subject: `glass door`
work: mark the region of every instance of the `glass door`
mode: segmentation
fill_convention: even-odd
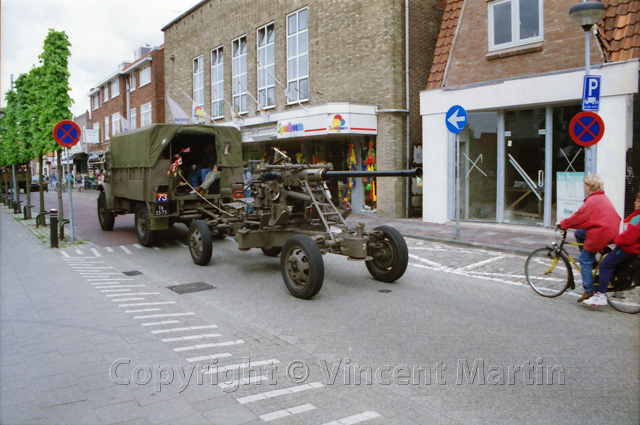
[[[521,224],[542,225],[544,220],[545,172],[545,151],[546,115],[544,107],[533,109],[505,111],[505,146],[504,165],[505,169],[504,190],[504,221]]]

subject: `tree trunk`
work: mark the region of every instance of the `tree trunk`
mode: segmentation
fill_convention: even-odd
[[[39,169],[39,183],[40,181],[39,195],[40,213],[44,212],[45,210],[44,199],[44,184],[43,167],[44,159],[42,155],[40,155],[38,159]]]

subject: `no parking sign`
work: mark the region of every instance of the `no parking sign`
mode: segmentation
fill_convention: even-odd
[[[81,131],[79,127],[75,122],[68,120],[63,120],[58,122],[54,128],[53,133],[54,140],[60,145],[66,148],[71,147],[78,143],[81,135]]]
[[[600,141],[604,134],[605,126],[601,117],[596,113],[588,111],[583,111],[574,116],[569,125],[569,133],[572,140],[579,145],[587,147],[594,145]]]

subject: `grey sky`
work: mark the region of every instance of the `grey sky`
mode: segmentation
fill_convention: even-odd
[[[6,105],[3,96],[10,87],[11,73],[16,78],[38,64],[38,57],[42,51],[44,40],[50,28],[66,33],[72,46],[69,65],[71,93],[74,103],[71,108],[74,115],[79,115],[89,108],[88,92],[94,86],[113,73],[122,61],[133,61],[133,53],[136,48],[147,45],[158,46],[164,42],[161,28],[199,2],[199,0],[1,0],[1,80],[2,106]]]

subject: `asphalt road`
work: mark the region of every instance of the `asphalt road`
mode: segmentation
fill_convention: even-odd
[[[522,275],[524,257],[409,239],[410,265],[403,278],[391,285],[373,280],[363,264],[333,255],[324,255],[325,277],[323,289],[311,300],[304,301],[290,296],[281,278],[279,259],[265,256],[259,249],[241,253],[231,238],[214,242],[213,261],[203,268],[192,263],[186,243],[186,227],[178,225],[152,248],[138,246],[131,217],[117,217],[114,232],[100,231],[95,212],[96,192],[73,193],[76,231],[85,242],[59,250],[60,259],[108,298],[120,294],[126,298],[112,298],[122,309],[122,315],[136,319],[149,329],[215,324],[226,341],[244,341],[227,347],[207,346],[189,338],[205,338],[196,330],[162,342],[175,350],[180,359],[205,365],[215,356],[227,353],[235,360],[220,359],[219,365],[237,364],[239,358],[259,362],[276,359],[276,386],[242,385],[230,395],[262,421],[278,423],[320,423],[345,419],[344,423],[423,423],[636,424],[640,419],[639,403],[640,395],[640,317],[617,312],[609,307],[590,308],[578,303],[571,293],[552,300],[538,296],[527,286]],[[313,384],[294,410],[291,401],[243,403],[269,391],[292,385]],[[199,281],[213,286],[209,290],[179,295],[167,288]],[[158,325],[163,319],[153,317],[171,317],[175,324]],[[123,271],[139,273],[123,278]],[[143,285],[135,289],[121,285]]]

